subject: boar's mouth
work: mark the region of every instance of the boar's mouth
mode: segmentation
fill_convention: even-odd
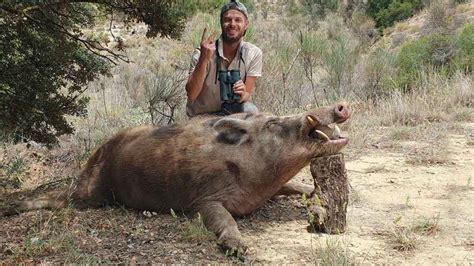
[[[318,140],[335,144],[343,144],[348,142],[348,139],[342,136],[340,128],[336,125],[341,121],[328,125],[321,125],[312,115],[306,115],[307,125],[307,129],[306,133],[307,137],[311,140]]]

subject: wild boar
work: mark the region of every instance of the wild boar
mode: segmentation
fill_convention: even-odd
[[[70,198],[78,208],[99,207],[111,203],[118,203],[134,209],[169,212],[172,208],[201,214],[206,227],[217,234],[219,243],[224,247],[235,250],[241,250],[245,247],[233,216],[247,215],[260,207],[271,197],[282,194],[311,193],[311,186],[290,181],[313,157],[336,154],[348,143],[348,139],[341,136],[338,127],[330,124],[342,123],[349,118],[349,110],[346,103],[339,103],[333,106],[314,109],[298,115],[286,116],[277,116],[266,114],[237,114],[225,117],[204,117],[193,119],[185,123],[162,127],[145,126],[123,130],[95,150],[85,166],[78,180],[77,186]],[[9,209],[3,210],[3,215],[39,208],[62,208],[66,203],[65,197],[58,199],[47,199],[36,201],[25,201]]]

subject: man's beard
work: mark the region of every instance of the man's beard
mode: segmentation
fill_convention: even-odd
[[[223,33],[222,36],[223,42],[227,43],[228,44],[232,44],[237,43],[241,41],[245,33],[238,35],[240,36],[234,37],[230,37],[225,33]]]

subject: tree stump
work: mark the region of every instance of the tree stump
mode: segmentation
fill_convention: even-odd
[[[309,213],[309,220],[310,226],[307,228],[311,231],[317,231],[332,234],[337,234],[345,232],[349,188],[343,154],[330,155],[332,156],[317,157],[312,159],[310,166],[311,173],[313,177],[315,190],[306,201]]]

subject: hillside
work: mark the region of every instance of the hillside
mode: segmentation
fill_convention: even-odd
[[[474,264],[474,184],[474,76],[468,67],[474,56],[465,40],[474,24],[474,3],[448,3],[444,6],[427,6],[412,17],[376,33],[374,21],[356,9],[349,17],[340,12],[316,18],[304,13],[299,5],[293,6],[287,1],[255,1],[250,17],[251,28],[245,38],[261,47],[265,56],[263,76],[255,89],[254,100],[261,110],[279,115],[296,113],[314,106],[327,104],[342,98],[350,102],[353,115],[341,128],[351,142],[344,151],[351,188],[347,232],[340,235],[313,234],[307,231],[307,212],[299,197],[277,197],[251,215],[236,220],[250,251],[244,263],[321,264]],[[114,51],[125,53],[132,62],[118,64],[109,76],[103,76],[90,84],[86,95],[90,98],[87,117],[68,117],[75,128],[74,134],[60,137],[59,145],[51,149],[34,142],[14,144],[2,140],[0,147],[0,207],[14,200],[66,189],[71,186],[94,148],[122,128],[143,124],[165,125],[174,122],[186,123],[184,86],[192,49],[197,46],[203,27],[218,30],[217,11],[212,14],[199,12],[189,21],[181,40],[145,37],[146,27],[141,24],[123,25],[117,22],[111,29],[108,21],[92,30],[84,29],[85,33],[101,39]],[[27,263],[194,263],[242,263],[237,258],[226,257],[215,243],[215,237],[202,227],[201,221],[176,211],[177,215],[159,214],[116,207],[86,210],[78,210],[71,206],[65,209],[34,211],[0,219],[3,225],[0,231],[0,263],[12,264]],[[309,169],[305,168],[294,178],[312,185]],[[415,60],[428,62],[416,68],[410,68]],[[437,65],[440,53],[442,63]]]

